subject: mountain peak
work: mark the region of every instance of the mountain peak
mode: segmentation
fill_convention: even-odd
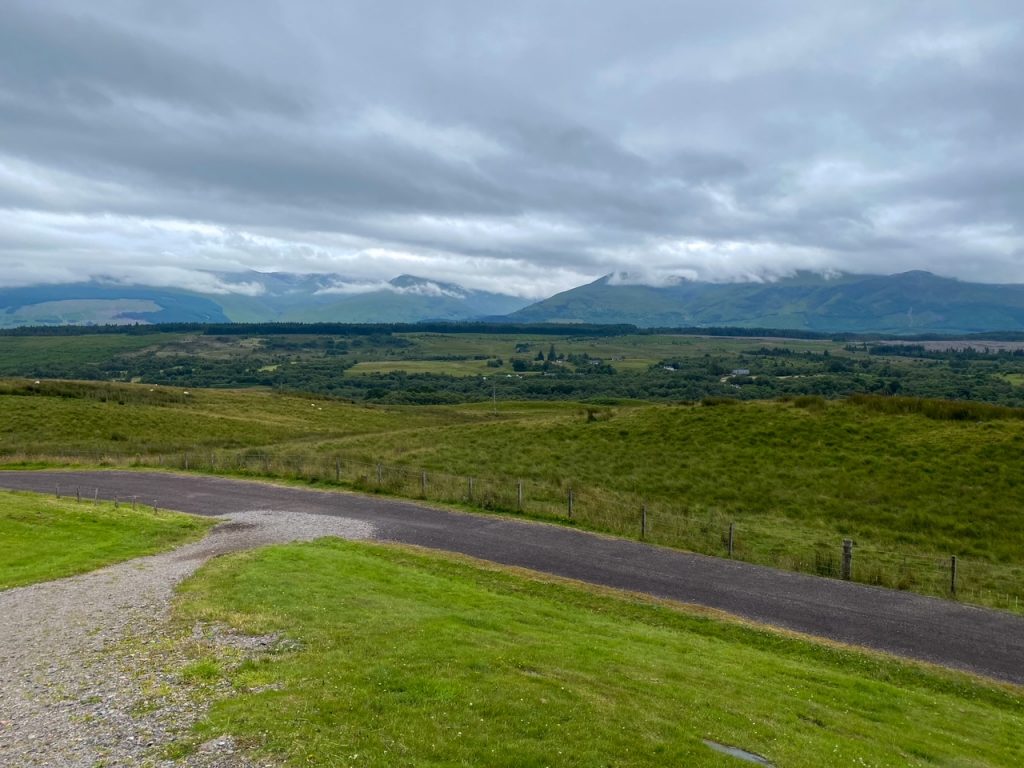
[[[389,281],[390,285],[394,287],[398,292],[416,294],[427,296],[445,296],[450,298],[465,299],[470,293],[464,288],[456,284],[437,281],[413,275],[403,274]]]

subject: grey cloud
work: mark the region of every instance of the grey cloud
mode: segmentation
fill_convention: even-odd
[[[528,2],[495,7],[473,2],[401,3],[262,2],[82,4],[53,1],[0,6],[0,222],[47,222],[0,232],[0,282],[55,274],[86,276],[94,268],[83,252],[169,276],[171,268],[330,270],[371,282],[430,268],[436,278],[539,296],[615,269],[661,279],[674,273],[722,279],[779,274],[798,268],[885,271],[918,268],[959,276],[1024,282],[1024,107],[1016,74],[1024,70],[1024,13],[1012,2],[858,4],[806,2],[643,3]],[[194,223],[189,235],[160,222]]]

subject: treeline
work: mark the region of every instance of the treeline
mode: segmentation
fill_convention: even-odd
[[[1024,349],[1007,349],[983,347],[979,349],[971,346],[957,349],[932,349],[920,344],[876,344],[867,346],[867,352],[872,355],[881,356],[895,356],[942,360],[986,360],[1002,358],[1009,359],[1024,359]]]
[[[594,337],[611,337],[625,335],[679,335],[748,338],[766,337],[799,340],[825,340],[838,342],[933,341],[1024,341],[1024,332],[993,332],[949,335],[931,334],[909,335],[885,334],[834,333],[795,329],[690,326],[641,328],[627,324],[508,323],[495,320],[483,322],[460,322],[442,321],[411,323],[312,323],[290,322],[240,323],[174,323],[114,325],[27,326],[0,330],[0,336],[67,337],[102,334],[145,335],[172,333],[231,336],[324,335],[358,336],[413,333],[521,335]],[[904,344],[891,346],[905,349]]]
[[[522,335],[597,337],[607,337],[640,333],[639,329],[632,325],[554,324],[519,324],[492,322],[362,323],[364,324],[283,322],[279,323],[234,323],[220,324],[180,323],[86,326],[30,326],[0,330],[0,335],[13,336],[76,336],[102,334],[145,335],[168,333],[187,333],[217,336],[333,335],[352,336],[366,336],[386,334],[415,333]]]

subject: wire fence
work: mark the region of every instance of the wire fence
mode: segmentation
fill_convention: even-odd
[[[814,537],[777,521],[762,521],[753,516],[739,520],[723,512],[678,501],[646,500],[637,494],[581,485],[570,481],[463,475],[394,465],[343,456],[296,450],[217,449],[149,454],[72,452],[55,455],[23,453],[0,455],[0,466],[48,465],[147,468],[299,481],[564,522],[584,528],[714,556],[723,556],[792,571],[932,595],[1024,613],[1024,564],[994,562],[979,558],[965,558],[946,553],[881,547],[859,540],[844,548],[844,541],[826,530]],[[141,500],[155,507],[159,500]]]

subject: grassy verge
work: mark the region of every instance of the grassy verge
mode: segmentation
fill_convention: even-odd
[[[198,538],[212,525],[212,521],[186,514],[138,509],[134,511],[123,505],[116,509],[112,503],[77,502],[70,500],[57,500],[26,493],[0,492],[0,589],[59,578],[92,570],[116,562],[161,551]]]
[[[587,766],[738,765],[735,759],[710,751],[704,739],[744,748],[789,768],[826,765],[931,766],[1018,765],[1024,763],[1024,700],[1020,691],[869,654],[826,646],[660,604],[398,548],[322,540],[313,544],[276,547],[215,560],[182,586],[176,611],[181,622],[221,622],[248,633],[280,632],[297,643],[297,650],[265,655],[230,669],[216,658],[201,658],[192,667],[207,686],[226,675],[235,693],[214,703],[195,741],[228,732],[252,749],[284,758],[285,765],[358,766]]]

